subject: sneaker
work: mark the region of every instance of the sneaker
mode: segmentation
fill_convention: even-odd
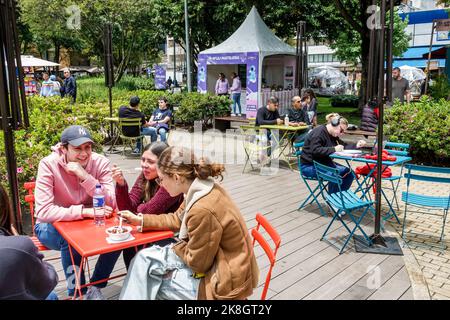
[[[231,116],[234,117],[237,115],[233,113],[232,114],[231,112]]]
[[[140,150],[137,148],[135,148],[132,153],[134,155],[140,155]]]
[[[105,300],[105,299],[101,292],[101,289],[94,286],[90,286],[92,287],[89,287],[87,292],[84,296],[83,299],[86,300]]]
[[[239,113],[236,115],[239,117],[243,116]]]

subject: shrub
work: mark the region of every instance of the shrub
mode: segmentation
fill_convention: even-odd
[[[434,79],[433,85],[430,86],[429,91],[430,96],[434,98],[435,99],[442,99],[440,98],[446,99],[450,99],[450,86],[447,78],[445,75],[441,75]]]
[[[358,103],[359,99],[357,96],[353,95],[335,95],[330,98],[331,106],[334,107],[349,107],[358,108]]]
[[[227,115],[229,112],[229,107],[232,102],[227,96],[215,96],[208,94],[192,93],[184,95],[179,103],[179,107],[175,114],[177,120],[189,126],[193,125],[195,121],[202,121],[203,128],[206,128],[209,123],[211,123],[214,117]]]
[[[425,95],[420,101],[410,104],[403,104],[397,103],[391,108],[386,110],[385,119],[385,133],[390,141],[408,143],[410,144],[410,152],[414,162],[430,165],[439,165],[450,166],[450,101],[442,99],[438,101],[430,101]]]

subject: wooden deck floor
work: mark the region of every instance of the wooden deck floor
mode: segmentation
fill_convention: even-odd
[[[248,228],[255,227],[255,215],[258,211],[265,215],[281,235],[282,241],[268,294],[268,299],[382,299],[386,300],[405,299],[413,299],[412,287],[402,256],[393,256],[373,254],[355,253],[352,240],[347,249],[342,255],[338,255],[338,250],[328,242],[319,240],[331,218],[321,216],[316,206],[310,206],[305,210],[297,211],[299,204],[307,195],[306,188],[299,179],[298,172],[281,169],[273,176],[265,176],[254,173],[242,174],[242,166],[227,166],[227,172],[222,183],[236,202],[245,218]],[[137,160],[124,160],[119,156],[110,156],[111,161],[127,170],[127,179],[131,185],[137,174],[132,169],[140,164]],[[110,282],[103,292],[108,299],[117,299],[122,286],[123,277]],[[265,278],[269,263],[260,247],[255,249],[261,272],[261,285]],[[61,299],[65,297],[66,285],[60,261],[53,262],[61,278],[56,290]],[[329,240],[342,242],[343,229],[336,222]],[[125,269],[121,256],[115,267],[113,275],[123,273]],[[364,228],[368,234],[372,233],[373,227],[370,219],[366,219]],[[260,286],[250,299],[259,299],[262,290]],[[58,252],[51,252],[47,256],[59,256]],[[92,269],[96,260],[90,262]]]

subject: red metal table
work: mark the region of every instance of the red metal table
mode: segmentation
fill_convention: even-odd
[[[112,252],[147,244],[161,240],[173,237],[174,235],[172,231],[150,231],[141,233],[137,231],[134,225],[131,235],[135,238],[134,240],[110,244],[106,240],[107,235],[105,231],[108,228],[117,225],[117,219],[115,217],[106,219],[105,226],[100,227],[95,225],[92,219],[88,219],[73,221],[61,221],[53,223],[55,228],[68,243],[73,267],[76,271],[76,267],[73,258],[72,247],[81,255],[81,261],[78,275],[75,271],[75,278],[76,282],[75,293],[72,299],[76,299],[76,291],[82,297],[81,289],[85,287],[108,281],[126,275],[123,274],[101,280],[81,286],[80,281],[84,266],[88,258],[93,256]]]

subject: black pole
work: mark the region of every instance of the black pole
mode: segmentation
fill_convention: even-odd
[[[381,26],[379,42],[380,46],[379,54],[378,91],[378,100],[379,116],[377,138],[377,163],[376,174],[377,172],[376,181],[376,193],[375,197],[376,205],[375,229],[371,240],[376,244],[385,246],[384,239],[380,236],[381,224],[381,190],[382,160],[383,138],[383,127],[384,105],[383,96],[384,98],[384,75],[385,47],[385,26],[386,4],[386,0],[381,0],[381,7],[380,20]]]
[[[299,47],[299,40],[300,26],[300,22],[297,22],[296,29],[296,67],[295,80],[294,87],[296,87],[300,89],[299,85],[300,81],[301,74],[300,73],[301,68],[300,64]]]
[[[111,118],[113,114],[112,105],[112,88],[114,85],[114,68],[113,64],[112,45],[112,23],[107,23],[105,27],[104,45],[105,51],[105,84],[108,88],[108,95],[110,116]],[[110,122],[110,134],[109,132],[110,139],[113,139],[113,124],[114,123]]]
[[[11,0],[1,0],[0,3],[0,117],[1,119],[0,124],[1,128],[4,132],[5,154],[7,171],[11,197],[11,203],[15,221],[15,228],[19,233],[23,233],[22,221],[17,174],[17,165],[14,146],[14,130],[28,127],[29,123],[27,111],[23,78],[23,72],[21,64],[20,48],[17,36],[17,30],[15,18],[15,1]]]
[[[387,54],[386,75],[386,93],[387,101],[392,102],[392,79],[393,57],[393,41],[394,19],[394,0],[389,0],[389,28],[387,40],[387,51],[386,56]]]
[[[304,54],[303,50],[304,38],[304,29],[305,23],[304,21],[300,21],[299,36],[300,37],[299,42],[299,47],[300,67],[300,72],[301,76],[298,78],[300,79],[299,84],[299,92],[301,95],[301,90],[304,86]]]

